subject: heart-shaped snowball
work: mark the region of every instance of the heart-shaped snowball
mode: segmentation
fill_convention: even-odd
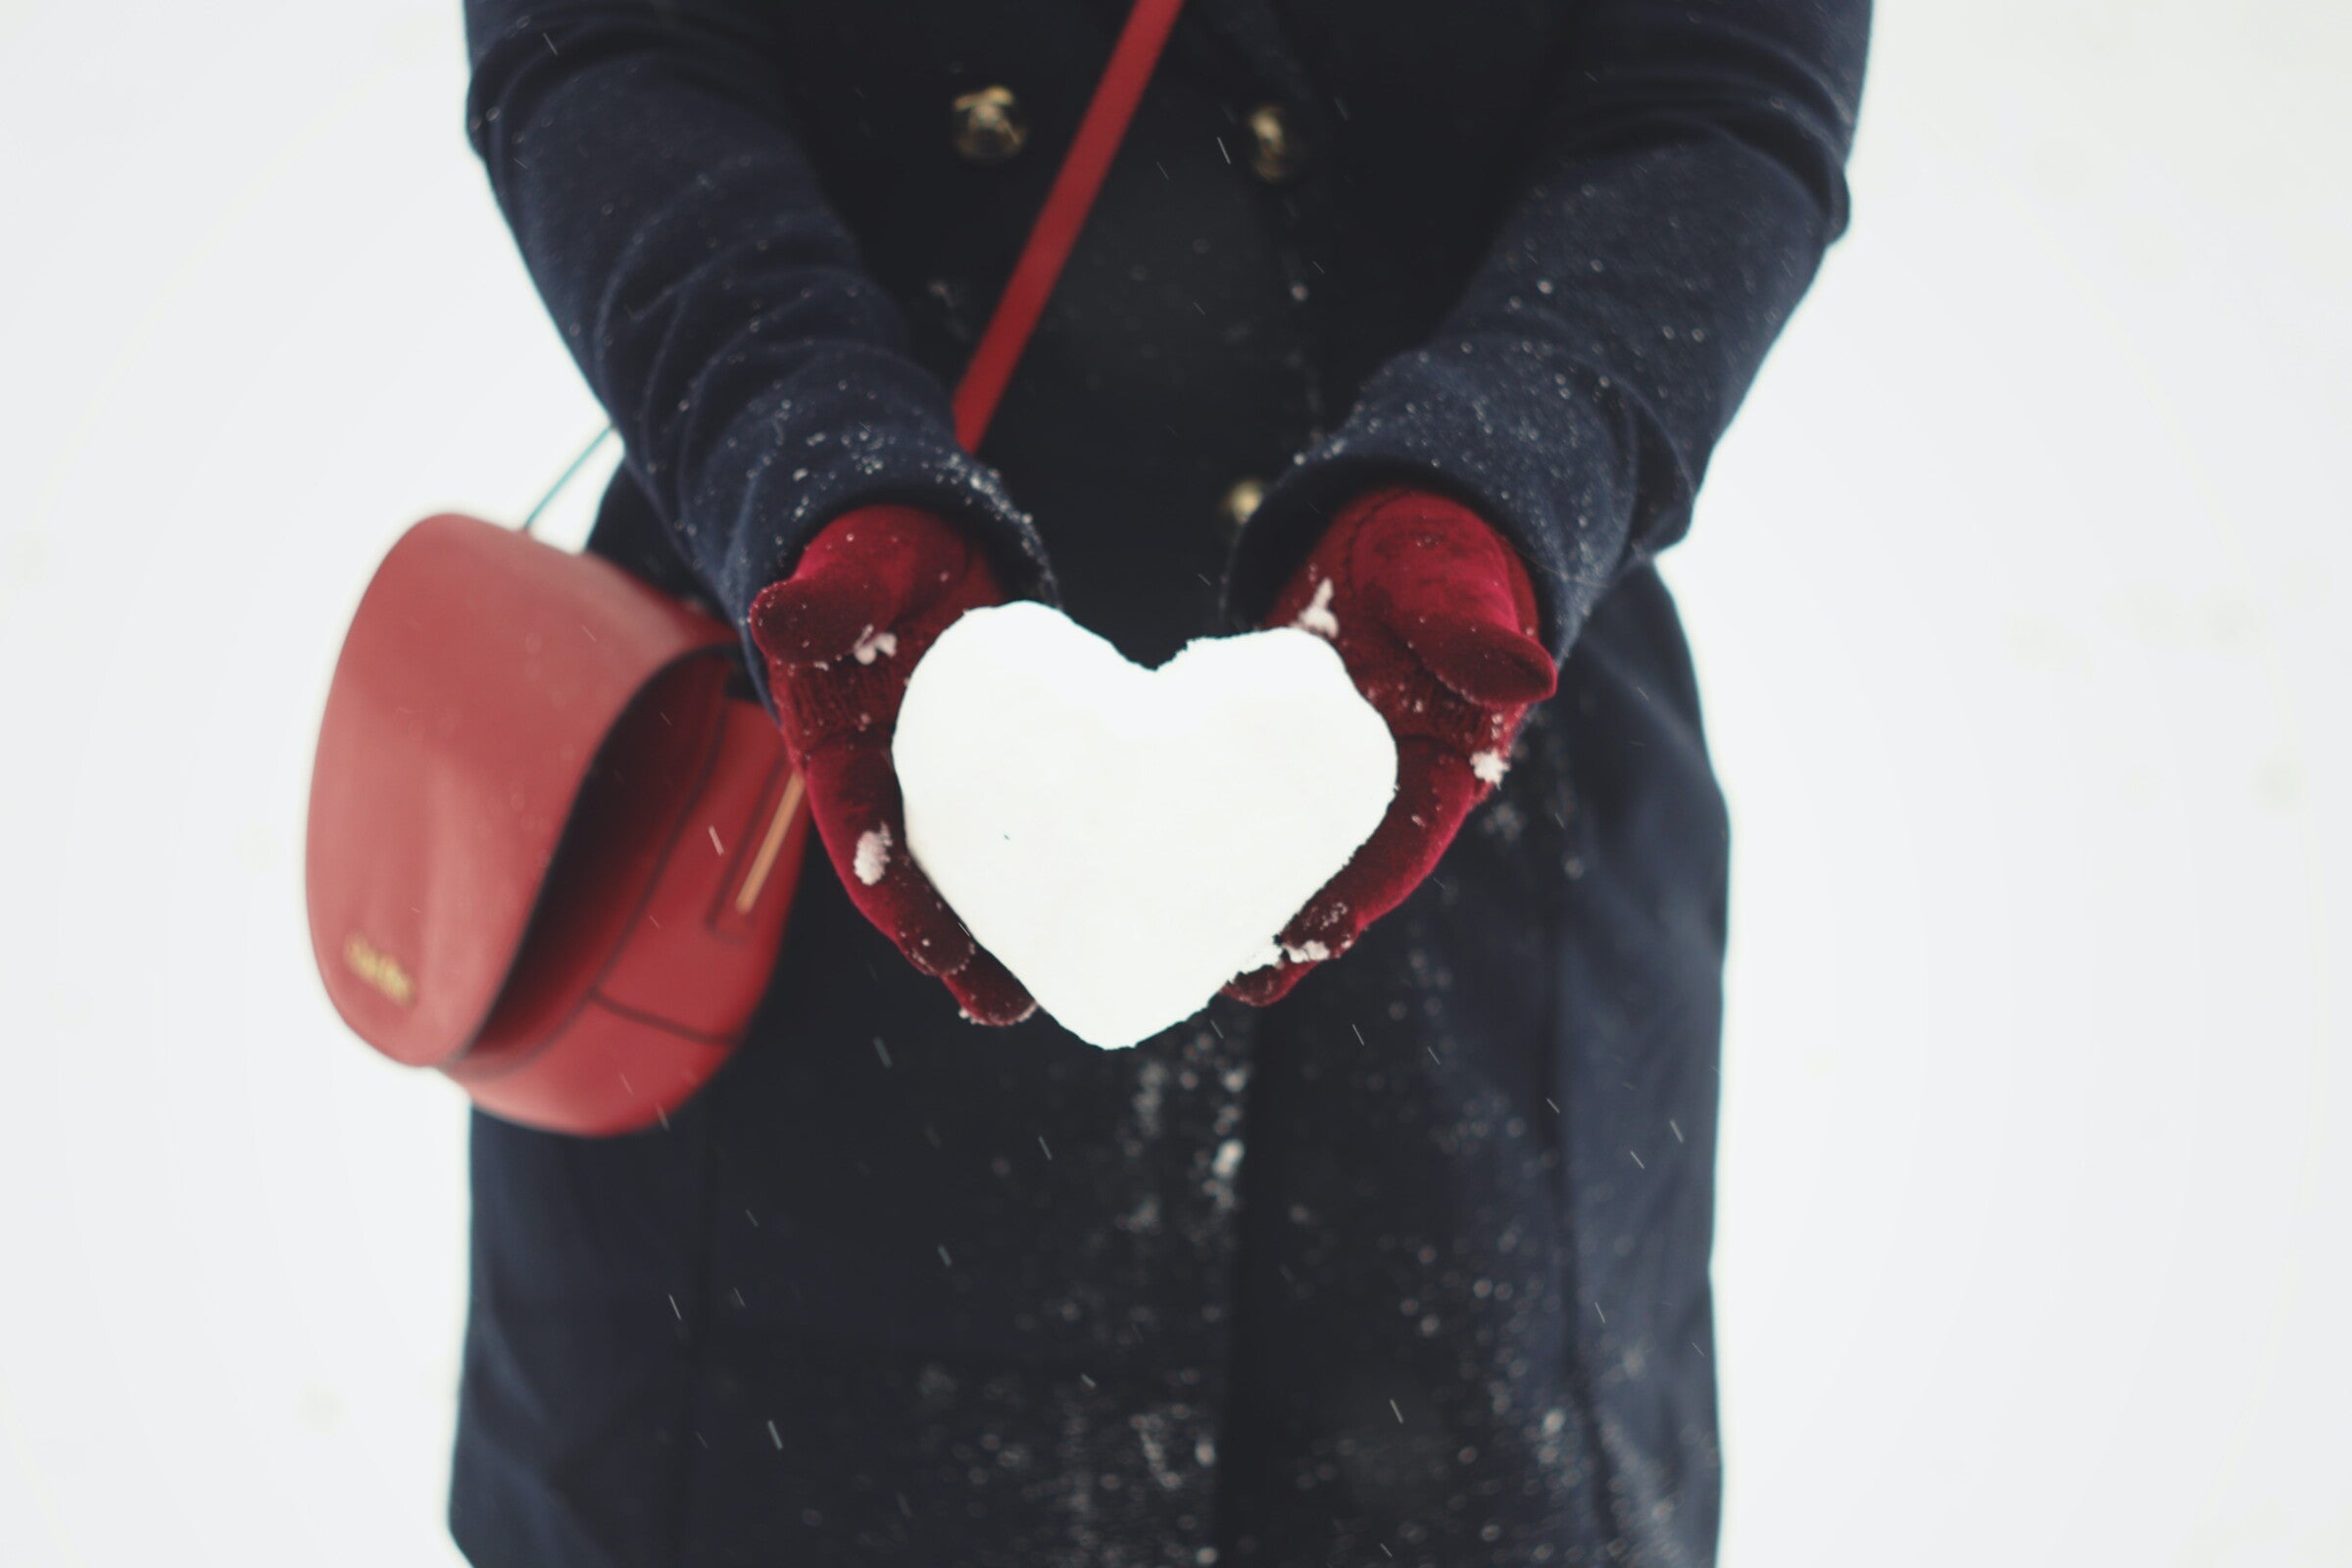
[[[1100,1047],[1127,1047],[1195,1013],[1233,976],[1274,960],[1279,931],[1372,834],[1396,790],[1396,749],[1386,723],[1359,694],[1331,646],[1308,632],[1287,628],[1194,642],[1155,671],[1130,662],[1108,642],[1042,604],[1022,602],[968,612],[944,631],[911,673],[893,741],[910,854],[971,931],[1068,1031]]]

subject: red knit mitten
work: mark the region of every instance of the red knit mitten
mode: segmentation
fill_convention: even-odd
[[[874,506],[842,514],[810,540],[791,577],[762,589],[751,608],[751,635],[766,660],[770,685],[791,758],[802,773],[815,825],[852,903],[922,972],[939,977],[974,1021],[1005,1025],[1026,1017],[1036,1005],[1019,982],[974,941],[907,853],[902,798],[891,755],[892,737],[909,674],[939,634],[967,610],[1004,603],[1005,596],[979,547],[939,517],[909,506]]]
[[[1283,958],[1229,982],[1226,994],[1262,1006],[1286,995],[1316,963],[1345,953],[1372,922],[1403,901],[1432,870],[1467,815],[1500,781],[1525,711],[1556,690],[1557,668],[1541,640],[1532,582],[1516,552],[1492,526],[1454,500],[1427,492],[1396,487],[1368,494],[1345,507],[1278,598],[1266,624],[1298,626],[1330,640],[1366,699],[1390,725],[1397,744],[1397,791],[1381,825],[1282,933]]]

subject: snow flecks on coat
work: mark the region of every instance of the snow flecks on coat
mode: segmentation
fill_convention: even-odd
[[[1222,1004],[1217,1012],[1120,1052],[1067,1058],[1117,1075],[1113,1097],[1097,1102],[1102,1115],[1058,1121],[1050,1146],[982,1127],[947,1128],[927,1158],[973,1159],[966,1174],[1021,1218],[1007,1229],[954,1239],[953,1290],[959,1301],[990,1300],[1018,1356],[933,1353],[915,1372],[905,1425],[915,1462],[877,1472],[873,1490],[901,1519],[890,1489],[903,1487],[917,1512],[908,1528],[959,1530],[956,1552],[918,1559],[998,1568],[1067,1562],[1098,1568],[1194,1568],[1218,1562],[1220,1433],[1227,1416],[1225,1347],[1234,1289],[1243,1098],[1251,1079],[1249,1014]],[[1050,1095],[1071,1081],[1054,1074],[1037,1085]]]

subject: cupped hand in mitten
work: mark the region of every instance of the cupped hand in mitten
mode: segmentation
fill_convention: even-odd
[[[1470,812],[1503,778],[1515,736],[1529,708],[1556,690],[1557,668],[1542,640],[1532,582],[1515,550],[1482,517],[1446,496],[1394,487],[1363,495],[1341,511],[1276,601],[1266,624],[1297,626],[1330,640],[1359,690],[1390,726],[1397,744],[1396,792],[1382,822],[1345,866],[1284,929],[1278,962],[1244,974],[1225,987],[1227,994],[1259,1006],[1281,999],[1317,964],[1346,953],[1370,924],[1399,905],[1431,872]]]
[[[751,635],[765,659],[771,691],[792,760],[802,773],[815,827],[852,902],[920,971],[940,978],[974,1021],[1005,1025],[1028,1016],[1036,1004],[1018,981],[975,942],[908,854],[901,793],[891,755],[892,737],[909,674],[939,634],[968,610],[1004,603],[1005,595],[978,545],[936,515],[916,508],[879,505],[845,514],[814,535],[790,576],[763,589],[751,606]]]

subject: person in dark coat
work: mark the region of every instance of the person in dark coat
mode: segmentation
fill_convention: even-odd
[[[450,1519],[479,1565],[1487,1565],[1711,1562],[1721,1495],[1708,1277],[1728,836],[1683,636],[1651,559],[1684,533],[1710,451],[1844,220],[1868,0],[1193,0],[981,453],[957,448],[946,403],[1101,72],[1125,9],[1106,0],[468,0],[471,136],[557,326],[626,443],[590,547],[746,627],[748,663],[803,762],[831,858],[809,857],[769,998],[734,1059],[663,1129],[594,1142],[474,1121],[472,1288]],[[1104,1053],[1064,1033],[928,905],[918,869],[854,875],[841,836],[889,819],[896,792],[853,757],[824,772],[844,679],[892,703],[918,646],[827,658],[841,619],[874,604],[926,636],[955,608],[1043,596],[1148,664],[1203,633],[1336,616],[1341,653],[1386,717],[1405,711],[1374,665],[1459,709],[1425,776],[1450,814],[1354,866],[1398,906],[1376,919],[1322,899],[1275,965],[1137,1049]],[[1340,581],[1378,529],[1432,574]],[[1365,618],[1414,603],[1375,652]],[[948,599],[902,589],[945,562]]]

